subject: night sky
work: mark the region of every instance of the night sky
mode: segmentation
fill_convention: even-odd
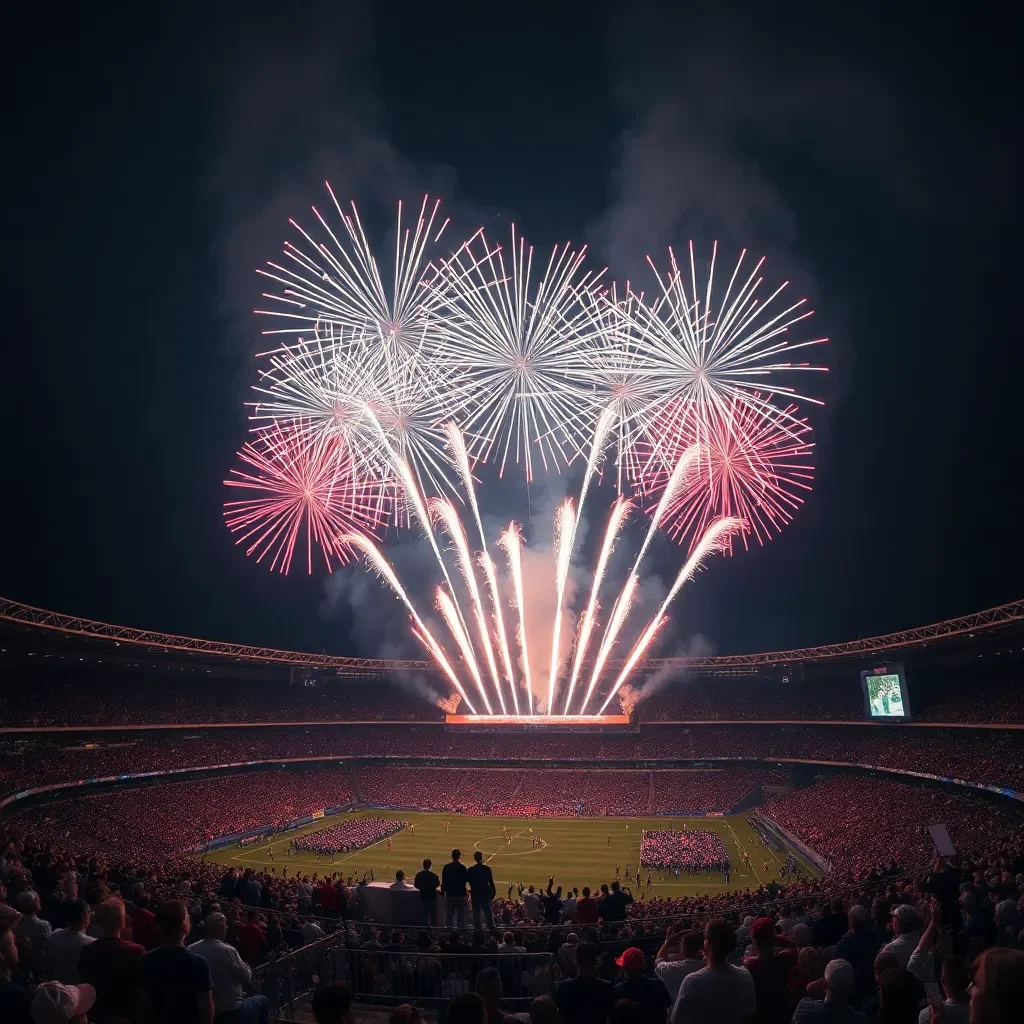
[[[1015,32],[981,4],[948,18],[924,4],[780,15],[780,7],[632,4],[232,4],[112,5],[113,14],[28,7],[8,19],[9,72],[4,234],[5,536],[0,592],[37,605],[142,627],[283,647],[363,654],[342,601],[327,613],[323,577],[275,576],[237,550],[222,522],[223,481],[247,429],[244,406],[260,347],[256,266],[279,253],[288,215],[304,219],[328,177],[339,194],[384,217],[398,199],[437,193],[459,222],[504,233],[511,218],[541,250],[563,240],[586,241],[615,277],[645,281],[643,256],[689,240],[768,255],[769,280],[787,279],[812,301],[830,375],[814,385],[827,407],[810,410],[817,438],[815,491],[792,525],[768,545],[710,565],[675,608],[679,636],[705,635],[721,654],[845,640],[961,614],[1022,596],[1024,576],[1018,285]]]

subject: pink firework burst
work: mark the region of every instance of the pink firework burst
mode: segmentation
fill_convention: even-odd
[[[345,535],[364,534],[375,538],[390,509],[385,488],[368,474],[359,471],[347,441],[338,435],[310,435],[307,423],[297,421],[286,424],[273,423],[244,444],[238,455],[244,467],[231,470],[225,486],[246,490],[252,496],[224,503],[225,524],[237,536],[236,544],[247,543],[246,554],[255,555],[258,563],[269,557],[271,570],[288,574],[297,547],[305,549],[307,572],[312,573],[314,547],[318,547],[329,572],[335,563],[344,565],[354,556],[350,545],[340,540]]]
[[[759,399],[755,403],[736,397],[724,403],[710,406],[684,401],[674,403],[659,416],[643,444],[641,484],[645,493],[655,497],[664,490],[672,468],[685,450],[696,444],[700,452],[692,470],[664,515],[663,529],[671,537],[692,547],[710,523],[719,516],[743,518],[742,541],[746,549],[752,536],[761,544],[791,521],[813,484],[813,443],[807,419],[798,418],[796,405],[781,410]]]

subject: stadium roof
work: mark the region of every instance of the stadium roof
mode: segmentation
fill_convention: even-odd
[[[0,620],[7,634],[59,635],[68,641],[86,640],[94,651],[97,642],[108,650],[124,645],[154,655],[185,654],[204,661],[230,662],[237,666],[290,666],[332,670],[340,676],[359,678],[386,676],[409,671],[433,673],[435,668],[431,662],[337,656],[324,653],[300,652],[200,639],[111,624],[43,609],[0,597]],[[894,656],[906,651],[963,649],[983,639],[1001,639],[1008,634],[1024,633],[1024,598],[972,614],[879,636],[810,648],[712,657],[648,659],[647,670],[663,668],[711,673],[853,659]]]

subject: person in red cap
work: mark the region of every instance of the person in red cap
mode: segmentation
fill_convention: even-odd
[[[671,1004],[668,991],[663,982],[655,978],[649,978],[644,975],[646,965],[643,951],[636,947],[629,947],[614,961],[622,970],[626,978],[615,986],[615,997],[620,1000],[624,999],[637,1003],[641,1008],[643,1024],[665,1024],[667,1011]]]
[[[775,923],[771,917],[759,917],[753,923],[751,930],[751,941],[754,948],[754,954],[746,957],[743,964],[753,979],[756,995],[757,1007],[754,1019],[755,1024],[788,1024],[793,1011],[793,1004],[787,988],[789,978],[796,964],[795,942],[776,931]]]

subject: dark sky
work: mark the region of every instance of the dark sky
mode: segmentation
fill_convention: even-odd
[[[7,18],[9,89],[5,167],[4,377],[8,430],[0,593],[37,604],[117,622],[229,640],[357,654],[343,608],[325,616],[323,578],[272,576],[237,550],[221,521],[222,481],[247,428],[242,404],[255,377],[257,265],[278,253],[288,218],[323,200],[323,179],[372,209],[433,190],[465,222],[515,219],[542,249],[562,240],[589,241],[617,276],[643,277],[642,255],[692,238],[751,248],[813,301],[818,331],[830,337],[824,411],[816,411],[816,489],[794,523],[766,547],[712,564],[675,610],[681,634],[704,633],[722,653],[843,640],[959,614],[1022,596],[1021,349],[1017,278],[1014,31],[982,3],[948,18],[923,3],[797,14],[791,4],[739,6],[632,4],[230,4],[118,5],[110,15],[32,5]]]

